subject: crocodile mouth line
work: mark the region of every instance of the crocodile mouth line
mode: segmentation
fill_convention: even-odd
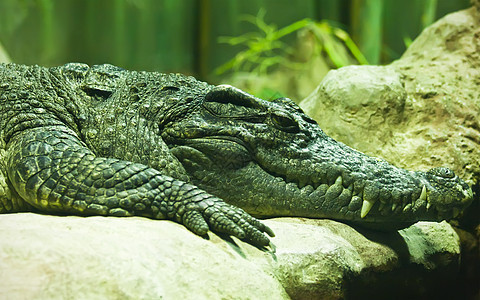
[[[273,172],[261,164],[259,164],[263,171],[272,177],[272,180],[277,183],[282,181],[283,185],[290,185],[295,187],[299,194],[306,195],[319,198],[324,197],[324,201],[339,201],[351,211],[357,213],[355,219],[365,219],[371,211],[376,211],[375,218],[384,218],[387,223],[386,218],[393,215],[410,214],[414,215],[417,210],[421,210],[432,217],[432,221],[440,217],[455,218],[461,213],[461,209],[455,207],[448,209],[440,209],[432,202],[429,196],[429,190],[426,184],[420,184],[410,190],[403,195],[395,197],[390,193],[388,193],[389,197],[385,197],[375,196],[375,192],[366,191],[366,184],[350,179],[347,182],[341,174],[332,182],[327,179],[311,176],[306,179],[299,179],[298,177],[290,176],[277,172]],[[356,183],[361,186],[355,188]]]
[[[457,208],[453,208],[448,210],[439,210],[429,199],[427,186],[422,184],[408,192],[401,197],[379,197],[377,192],[368,191],[366,187],[366,183],[357,183],[352,179],[345,181],[341,174],[336,176],[334,181],[318,176],[299,177],[291,176],[270,170],[256,158],[252,148],[240,139],[233,136],[213,135],[196,137],[185,139],[177,139],[174,144],[191,145],[196,142],[211,142],[215,140],[234,143],[242,147],[248,152],[252,162],[256,164],[267,174],[271,177],[271,181],[274,185],[283,184],[277,188],[283,189],[288,185],[295,188],[299,194],[308,196],[311,201],[315,201],[315,197],[324,201],[340,201],[355,215],[354,219],[365,219],[371,211],[376,211],[375,218],[381,217],[387,219],[389,216],[413,213],[417,210],[421,210],[436,217],[440,215],[450,217],[455,217],[459,215],[461,210]],[[360,187],[355,187],[356,184],[360,184]]]
[[[388,198],[372,197],[371,193],[365,192],[365,187],[360,188],[358,192],[354,192],[355,181],[345,187],[344,182],[342,175],[337,176],[333,184],[329,184],[320,180],[300,181],[289,178],[286,175],[270,172],[262,168],[266,173],[275,178],[280,178],[285,185],[292,184],[297,188],[299,194],[308,195],[318,197],[324,197],[325,201],[334,201],[338,200],[346,205],[350,211],[360,211],[360,218],[363,219],[371,212],[374,205],[378,202],[377,210],[382,216],[386,216],[394,214],[407,213],[411,212],[415,209],[423,207],[425,211],[430,212],[436,215],[439,213],[429,200],[427,189],[426,185],[422,185],[419,197],[404,197],[404,199],[397,202],[393,201],[393,198]],[[455,208],[452,216],[457,216],[461,211]],[[409,193],[413,196],[414,192]]]
[[[233,136],[215,135],[207,135],[203,136],[198,136],[194,137],[184,138],[173,137],[173,144],[178,145],[191,145],[196,142],[211,142],[215,140],[220,141],[222,141],[234,143],[245,148],[245,151],[249,153],[252,157],[252,160],[254,160],[252,155],[253,151],[253,149],[252,148],[248,146],[248,144],[244,142],[239,138]]]

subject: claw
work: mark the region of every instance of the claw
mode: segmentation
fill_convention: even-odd
[[[276,247],[271,241],[268,246],[271,250],[271,253],[276,253]]]
[[[263,226],[265,226],[264,231],[267,235],[271,237],[275,237],[275,234],[272,229],[265,225]]]
[[[181,221],[186,227],[198,235],[205,236],[209,229],[218,233],[224,233],[238,238],[258,247],[268,247],[272,245],[270,239],[266,236],[274,237],[275,235],[272,229],[267,226],[257,219],[253,217],[240,208],[231,205],[226,203],[220,199],[205,193],[197,193],[196,197],[199,201],[193,201],[183,215]]]

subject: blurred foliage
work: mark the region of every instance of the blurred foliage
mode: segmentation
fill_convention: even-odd
[[[214,70],[216,75],[223,75],[223,80],[233,84],[261,98],[271,99],[288,95],[299,100],[307,95],[296,90],[301,86],[309,91],[314,88],[329,69],[341,67],[352,64],[368,64],[366,59],[346,31],[326,21],[317,21],[307,18],[295,22],[279,29],[274,23],[266,24],[265,19],[266,10],[261,9],[256,16],[242,16],[243,20],[255,26],[256,31],[249,32],[235,37],[219,37],[218,41],[232,46],[241,46],[241,50],[232,58]],[[296,40],[289,43],[285,41],[288,35],[296,33]],[[311,74],[307,79],[299,74]],[[311,68],[316,68],[320,72],[312,72]],[[301,79],[303,84],[298,83]]]
[[[317,37],[320,50],[323,48],[325,52],[336,68],[348,65],[353,63],[350,54],[360,64],[369,64],[365,57],[351,38],[348,33],[340,28],[331,25],[325,21],[311,23],[310,29]]]
[[[212,82],[223,81],[226,75],[249,79],[251,87],[257,87],[266,95],[286,94],[293,97],[301,98],[332,68],[336,68],[349,64],[384,64],[398,58],[422,29],[447,13],[466,8],[470,5],[468,0],[305,0],[293,2],[289,0],[54,0],[0,0],[0,43],[4,49],[4,56],[18,63],[52,66],[72,61],[84,62],[89,64],[110,63],[129,69],[187,73]],[[269,83],[263,80],[271,76]]]
[[[311,20],[305,19],[301,20],[280,29],[274,24],[266,24],[264,20],[265,13],[265,9],[260,9],[257,16],[243,16],[242,19],[257,26],[259,32],[251,32],[235,37],[219,37],[218,40],[221,43],[225,43],[233,46],[242,45],[248,49],[238,52],[234,58],[215,69],[217,75],[224,74],[227,70],[253,72],[259,74],[266,74],[269,67],[288,63],[286,57],[291,51],[291,47],[282,41],[281,38],[310,24]]]
[[[257,26],[258,31],[254,32],[250,32],[236,37],[219,37],[217,41],[234,46],[241,45],[246,49],[239,52],[231,59],[214,70],[217,76],[229,71],[240,72],[249,72],[258,75],[266,75],[268,70],[273,67],[281,65],[296,68],[297,63],[288,58],[293,56],[294,48],[283,41],[282,38],[301,29],[311,31],[316,38],[316,52],[319,54],[324,53],[330,60],[336,68],[355,63],[352,59],[352,55],[358,63],[363,64],[368,63],[363,55],[347,33],[342,29],[334,27],[325,21],[317,22],[310,19],[303,19],[294,23],[279,29],[275,24],[267,24],[264,19],[265,15],[265,10],[261,9],[257,16],[244,16],[242,19]]]
[[[0,0],[0,40],[14,62],[52,66],[74,61],[92,64],[111,63],[128,69],[174,71],[192,74],[194,70],[196,31],[196,0],[35,0]]]
[[[329,12],[336,20],[328,20],[316,21],[311,18],[303,18],[281,28],[274,22],[266,22],[266,10],[260,9],[257,15],[242,16],[238,19],[253,25],[253,30],[234,36],[221,36],[216,40],[221,44],[226,44],[236,50],[232,58],[218,66],[214,71],[214,75],[223,75],[222,80],[236,85],[260,97],[268,98],[287,95],[298,101],[307,96],[316,86],[329,69],[337,68],[352,64],[375,64],[388,63],[400,57],[401,53],[410,45],[418,33],[445,13],[441,5],[452,4],[443,0],[425,0],[421,1],[411,0],[400,2],[392,0],[357,0],[343,1],[350,3],[350,14],[345,18],[335,8],[342,6],[342,1],[318,1],[322,4],[321,8]],[[314,36],[314,44],[310,54],[300,58],[298,53],[305,49],[299,49],[298,44],[305,44],[305,36]],[[455,5],[468,7],[468,1],[460,0]],[[395,45],[390,41],[396,38]],[[302,88],[308,92],[298,91]],[[351,35],[346,31],[347,27]]]
[[[423,0],[424,4],[423,11],[421,18],[422,26],[424,28],[430,25],[434,22],[435,18],[436,11],[438,3],[438,1],[436,0]]]
[[[352,10],[351,21],[352,35],[359,45],[361,50],[367,58],[368,61],[372,64],[379,64],[381,59],[382,41],[382,14],[385,2],[384,0],[352,0]]]

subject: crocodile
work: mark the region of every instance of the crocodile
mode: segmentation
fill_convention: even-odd
[[[92,216],[140,216],[155,219],[169,219],[180,223],[196,234],[208,237],[208,230],[237,237],[259,247],[267,247],[275,233],[259,219],[278,216],[328,218],[369,227],[393,230],[406,227],[420,220],[439,221],[457,216],[472,200],[472,189],[451,170],[445,167],[436,167],[426,171],[410,171],[396,167],[381,159],[365,155],[330,137],[290,99],[263,100],[229,85],[209,85],[190,76],[152,72],[129,71],[109,64],[90,66],[79,62],[50,68],[12,64],[0,64],[0,214],[25,211],[52,214]]]

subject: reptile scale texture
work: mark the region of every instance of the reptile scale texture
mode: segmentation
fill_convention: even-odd
[[[454,217],[472,202],[472,190],[448,168],[437,167],[425,172],[414,172],[395,167],[383,160],[368,156],[332,139],[290,99],[262,100],[228,85],[214,86],[184,75],[128,71],[108,64],[93,66],[77,63],[70,63],[62,66],[50,68],[12,64],[0,64],[0,213],[27,211],[67,215],[142,216],[154,219],[170,219],[183,224],[194,233],[205,236],[209,230],[236,236],[259,247],[269,245],[273,232],[256,218],[291,216],[334,219],[369,227],[394,230],[405,227],[419,220],[437,221]]]

